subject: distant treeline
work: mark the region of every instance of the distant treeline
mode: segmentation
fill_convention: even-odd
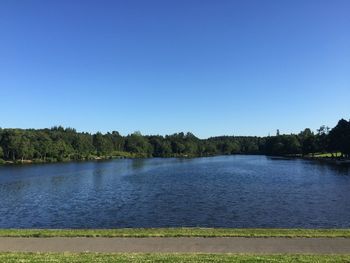
[[[38,162],[50,162],[70,160],[81,160],[101,158],[126,157],[189,157],[236,154],[296,155],[308,155],[316,153],[331,153],[340,152],[343,157],[349,158],[350,152],[350,122],[343,119],[338,122],[337,126],[331,129],[322,125],[315,133],[308,128],[298,134],[280,135],[278,130],[275,136],[260,137],[248,136],[229,136],[213,137],[206,139],[199,139],[191,133],[177,133],[172,135],[162,136],[156,135],[144,136],[137,132],[123,137],[116,131],[104,134],[100,133],[93,134],[77,131],[71,128],[55,127],[48,129],[0,129],[0,161],[19,161],[30,160]]]

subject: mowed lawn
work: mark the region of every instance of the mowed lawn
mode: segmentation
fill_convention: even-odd
[[[225,254],[112,254],[90,253],[0,253],[0,262],[36,262],[85,262],[98,262],[102,263],[109,262],[350,262],[350,255],[247,255]]]
[[[239,254],[231,254],[175,253],[151,253],[147,254],[141,253],[37,253],[7,252],[5,253],[0,253],[0,262],[88,262],[192,262],[350,262],[350,255],[261,255]],[[91,229],[83,230],[79,229],[75,230],[67,229],[60,230],[44,229],[39,230],[31,229],[0,229],[0,236],[5,237],[138,237],[142,238],[151,237],[285,237],[289,238],[298,237],[326,237],[333,238],[337,237],[350,238],[350,229],[236,229],[214,228],[153,228],[149,229]]]

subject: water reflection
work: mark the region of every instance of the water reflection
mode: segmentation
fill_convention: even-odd
[[[145,165],[145,159],[136,159],[132,161],[131,164],[131,165],[134,170],[138,170],[142,169]]]

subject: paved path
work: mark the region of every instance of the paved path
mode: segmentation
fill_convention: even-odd
[[[31,252],[84,252],[88,251],[93,252],[156,252],[160,253],[165,252],[172,253],[170,252],[187,253],[191,252],[214,253],[260,253],[264,254],[283,253],[297,253],[320,254],[350,254],[350,239],[342,238],[241,238],[237,237],[217,238],[188,238],[184,237],[174,238],[159,238],[155,237],[151,238],[65,238],[61,237],[53,238],[20,238],[0,237],[0,252],[10,251]]]

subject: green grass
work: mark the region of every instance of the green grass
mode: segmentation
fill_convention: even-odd
[[[350,262],[350,255],[250,255],[228,254],[132,254],[112,254],[90,253],[0,253],[0,262],[36,262],[73,262],[71,263],[80,262],[150,262]]]
[[[320,158],[327,157],[332,157],[332,153],[315,153],[313,156],[314,157]],[[339,152],[335,152],[337,153],[333,153],[333,157],[340,157],[341,155],[341,153]],[[311,157],[312,155],[310,154],[311,155],[307,155]]]
[[[60,230],[50,229],[0,229],[0,236],[3,237],[291,237],[341,237],[350,238],[350,229],[246,229],[224,228],[126,228],[124,229],[64,229]]]

